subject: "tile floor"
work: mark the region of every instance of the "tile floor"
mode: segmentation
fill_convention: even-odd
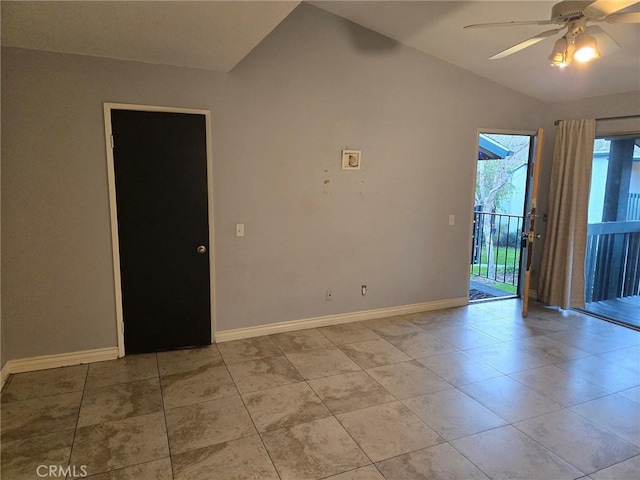
[[[568,479],[619,480],[640,478],[640,333],[579,314],[534,305],[527,320],[521,319],[517,299],[294,332],[219,344],[206,348],[127,357],[120,360],[13,375],[3,390],[1,407],[2,479],[56,478],[89,476],[95,480],[303,479],[366,480],[453,479]],[[49,473],[48,465],[67,467]]]

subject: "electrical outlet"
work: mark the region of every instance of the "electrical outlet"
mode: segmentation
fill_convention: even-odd
[[[326,301],[331,301],[333,298],[333,290],[331,289],[327,289],[326,292]]]

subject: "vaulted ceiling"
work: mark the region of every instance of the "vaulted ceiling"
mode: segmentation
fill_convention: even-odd
[[[365,1],[313,2],[309,3],[419,50],[545,102],[569,100],[640,90],[640,24],[601,25],[622,46],[620,50],[591,63],[560,69],[549,66],[548,57],[557,35],[501,60],[488,60],[489,56],[549,28],[542,26],[527,26],[464,30],[462,26],[475,23],[547,19],[555,2],[537,1],[391,1],[387,2]],[[24,2],[2,1],[2,45],[199,68],[227,72],[231,70],[283,20],[300,2],[277,1],[133,2]],[[624,11],[640,11],[639,3]]]
[[[56,1],[33,1],[8,2],[2,1],[2,45],[41,50],[71,53],[160,64],[183,66],[228,72],[273,30],[300,2],[294,1],[255,2],[235,1]]]

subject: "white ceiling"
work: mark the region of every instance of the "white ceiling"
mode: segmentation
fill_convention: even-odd
[[[424,52],[545,102],[553,102],[640,90],[640,25],[601,25],[623,48],[590,64],[571,66],[565,70],[549,67],[547,58],[558,35],[504,59],[489,61],[489,56],[551,27],[529,26],[463,30],[464,25],[475,23],[547,19],[555,2],[537,1],[408,1],[371,2],[334,1],[310,3]],[[2,2],[2,45],[192,67],[228,72],[283,20],[300,3],[283,1],[127,2]],[[628,10],[640,10],[639,3]]]
[[[623,48],[615,53],[588,64],[574,64],[565,69],[550,67],[548,59],[555,41],[562,33],[501,60],[488,60],[488,57],[554,26],[515,26],[462,30],[463,26],[476,23],[549,19],[552,6],[557,2],[535,1],[454,1],[448,2],[425,1],[421,2],[311,2],[315,5],[448,62],[548,103],[632,91],[640,89],[640,25],[601,25]]]
[[[24,1],[18,2],[2,1],[2,45],[49,51],[63,52],[152,63],[191,67],[228,72],[273,30],[300,2],[296,1],[251,2],[237,1],[184,2],[146,1],[73,1],[40,2]]]

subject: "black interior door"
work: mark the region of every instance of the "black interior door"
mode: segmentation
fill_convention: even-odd
[[[154,352],[210,344],[211,340],[208,203],[206,138],[206,120],[204,115],[177,113],[111,110],[121,277],[125,349],[126,353]]]

